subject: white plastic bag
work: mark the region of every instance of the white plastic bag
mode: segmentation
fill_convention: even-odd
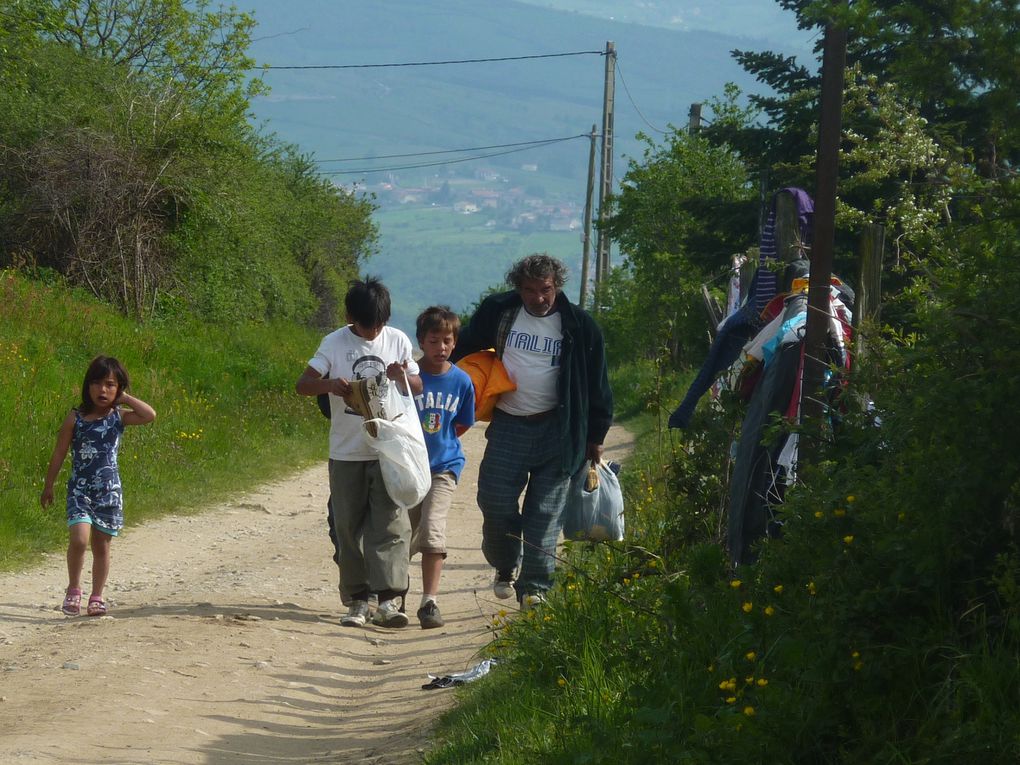
[[[622,491],[616,473],[602,460],[594,468],[587,460],[572,478],[563,515],[563,533],[566,540],[602,541],[606,540],[621,541],[624,536],[624,511]]]
[[[404,383],[407,394],[403,394],[391,380],[387,385],[382,404],[389,419],[378,418],[366,420],[363,424],[366,441],[379,456],[381,473],[389,496],[401,509],[406,510],[419,504],[431,488],[431,474],[428,455],[423,433],[417,410],[405,374]]]

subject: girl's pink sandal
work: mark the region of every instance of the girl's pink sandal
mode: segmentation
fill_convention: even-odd
[[[61,609],[62,612],[67,615],[76,616],[80,614],[80,603],[82,595],[81,589],[75,588],[68,588]]]
[[[87,614],[90,616],[101,616],[107,614],[107,606],[102,597],[93,595],[88,599]]]

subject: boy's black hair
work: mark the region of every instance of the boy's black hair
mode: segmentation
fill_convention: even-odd
[[[96,407],[89,394],[89,387],[92,382],[104,380],[111,374],[115,377],[118,383],[118,395],[129,387],[129,378],[127,372],[118,360],[114,357],[99,355],[92,360],[85,374],[82,389],[81,403],[78,410],[83,414],[89,414]]]
[[[448,331],[452,333],[455,341],[458,337],[461,323],[458,315],[445,305],[427,307],[416,319],[416,336],[419,344],[423,343],[426,334],[430,331]]]
[[[363,280],[355,280],[351,282],[345,297],[345,309],[349,321],[373,328],[383,326],[389,321],[391,313],[391,301],[389,291],[377,277],[367,277]]]

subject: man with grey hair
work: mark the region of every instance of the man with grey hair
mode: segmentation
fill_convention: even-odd
[[[598,462],[613,415],[613,396],[609,385],[604,342],[600,328],[586,311],[570,303],[561,290],[566,278],[566,266],[547,254],[531,254],[514,264],[505,278],[513,290],[488,296],[480,304],[461,333],[451,362],[479,350],[494,348],[517,388],[500,396],[486,433],[487,445],[479,471],[477,500],[483,515],[482,552],[495,571],[493,590],[497,598],[516,596],[523,609],[541,602],[552,583],[555,549],[571,476],[588,460]]]

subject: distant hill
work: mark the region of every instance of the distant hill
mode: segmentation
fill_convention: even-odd
[[[778,3],[765,0],[726,0],[722,2],[705,2],[701,0],[545,0],[520,0],[529,4],[559,10],[564,10],[615,21],[659,27],[680,31],[704,31],[752,37],[783,42],[782,49],[789,54],[794,52],[797,45],[810,49],[806,34],[797,29],[794,14],[781,8]]]
[[[273,90],[254,102],[255,117],[269,130],[313,156],[334,181],[378,194],[382,250],[366,269],[382,275],[393,289],[398,325],[404,326],[423,305],[440,300],[460,309],[472,303],[483,289],[500,280],[508,263],[537,241],[576,268],[581,257],[580,232],[553,220],[552,205],[583,207],[589,142],[585,134],[601,122],[605,42],[614,41],[617,52],[614,177],[619,181],[626,169],[626,158],[639,156],[638,130],[659,138],[670,123],[685,127],[690,104],[719,94],[729,80],[749,91],[760,87],[733,62],[729,52],[735,48],[784,50],[784,45],[743,35],[683,31],[621,22],[518,2],[487,0],[345,0],[305,0],[286,4],[271,0],[239,0],[237,7],[253,12],[259,23],[252,52],[260,64],[275,66],[359,66],[345,69],[274,69],[258,73]],[[545,211],[539,224],[549,226],[538,240],[534,228],[513,228],[510,210],[454,211],[454,197],[436,202],[434,195],[446,182],[465,193],[486,186],[475,177],[487,168],[505,188],[520,187]],[[436,66],[363,67],[372,65],[577,53],[582,55]],[[561,138],[572,140],[521,151],[508,148],[434,155],[424,153]],[[421,202],[397,201],[392,188],[431,190]],[[429,213],[427,229],[406,213],[417,205]],[[761,0],[742,0],[741,6],[762,5]],[[479,161],[463,159],[508,151]]]

